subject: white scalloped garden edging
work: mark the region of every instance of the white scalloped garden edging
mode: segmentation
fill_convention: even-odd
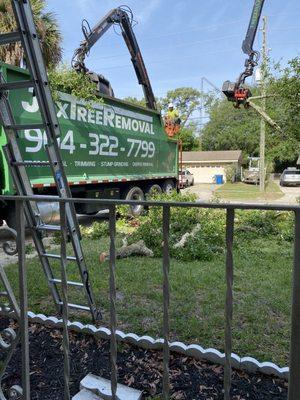
[[[288,379],[289,371],[289,367],[282,367],[282,368],[271,362],[263,362],[261,363],[254,358],[250,357],[240,357],[236,354],[232,352],[231,357],[232,367],[238,369],[242,369],[252,373],[259,372],[268,375],[273,375],[284,379]],[[194,344],[186,345],[181,342],[170,342],[170,350],[197,359],[203,359],[218,364],[224,365],[225,361],[225,354],[215,349],[211,348],[205,349],[199,345]],[[116,334],[117,340],[136,345],[148,349],[161,349],[163,344],[163,339],[155,339],[149,336],[139,336],[133,333],[129,333],[127,334],[117,329]],[[106,339],[110,339],[110,330],[104,327],[98,328],[90,324],[85,325],[79,322],[69,322],[68,325],[70,329],[77,332],[91,334],[97,338]],[[28,312],[28,316],[31,322],[43,324],[47,323],[58,327],[62,327],[62,320],[55,317],[48,317],[42,314],[36,314],[32,312]]]

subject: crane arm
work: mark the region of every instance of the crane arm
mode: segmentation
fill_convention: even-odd
[[[249,55],[250,57],[252,53],[256,51],[253,50],[253,46],[257,31],[265,0],[255,0],[254,6],[252,12],[248,28],[245,39],[243,42],[242,47],[243,52]]]
[[[232,82],[228,81],[224,82],[222,90],[224,94],[225,94],[229,101],[235,102],[235,106],[239,107],[240,104],[244,103],[251,94],[250,90],[243,87],[243,83],[244,84],[247,77],[252,76],[254,67],[258,65],[259,55],[258,51],[253,50],[253,46],[257,31],[265,0],[255,0],[246,36],[242,44],[242,49],[244,53],[248,55],[248,57],[245,61],[245,69],[239,76],[236,82]]]
[[[118,24],[121,28],[121,32],[131,56],[131,60],[134,67],[138,82],[142,85],[147,107],[157,111],[156,99],[155,99],[150,81],[144,62],[143,58],[132,27],[132,21],[126,10],[120,7],[119,8],[113,9],[96,24],[92,30],[83,25],[83,32],[85,39],[80,44],[79,48],[76,49],[72,60],[72,66],[76,71],[84,73],[89,73],[89,71],[85,64],[85,59],[91,49],[94,45],[105,33],[112,25]]]

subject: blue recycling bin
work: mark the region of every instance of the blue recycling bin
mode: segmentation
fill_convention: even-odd
[[[223,184],[223,175],[215,175],[215,181],[217,185],[219,185]]]

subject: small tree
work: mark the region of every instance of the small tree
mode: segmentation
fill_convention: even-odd
[[[182,87],[174,90],[168,91],[166,97],[160,99],[162,110],[166,111],[170,102],[174,104],[179,113],[182,123],[183,128],[187,123],[192,114],[200,107],[201,101],[201,92],[196,89],[189,87]]]
[[[125,97],[123,100],[127,102],[131,103],[138,106],[146,107],[146,102],[144,98],[140,99],[139,99],[135,97],[127,96],[129,97]]]
[[[178,136],[178,137],[182,142],[182,147],[183,151],[193,151],[200,150],[200,143],[199,138],[196,137],[197,132],[197,128],[194,124],[190,124],[190,125],[184,127],[180,129]]]

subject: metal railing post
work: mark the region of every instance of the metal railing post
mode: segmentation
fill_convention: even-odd
[[[225,325],[225,357],[224,380],[224,400],[230,400],[231,378],[231,364],[232,342],[232,328],[233,306],[233,247],[234,225],[234,217],[235,213],[234,209],[227,209],[226,218],[226,284],[227,288],[226,292],[225,315],[226,322]]]
[[[27,281],[27,275],[25,259],[25,225],[24,204],[24,200],[17,200],[16,203],[17,247],[18,251],[19,286],[20,306],[20,333],[22,357],[22,388],[23,394],[22,399],[26,400],[30,400],[30,368],[29,345],[28,315],[28,304]]]
[[[164,205],[163,208],[163,337],[164,341],[163,348],[163,399],[168,400],[170,395],[170,386],[169,367],[170,357],[169,338],[170,334],[169,313],[170,292],[169,279],[170,258],[169,249],[169,241],[170,219],[170,205]]]
[[[293,282],[292,307],[291,335],[290,354],[290,362],[289,383],[288,400],[300,400],[300,210],[295,210],[295,228],[294,251],[294,259]]]
[[[60,211],[61,240],[60,246],[61,260],[61,281],[62,307],[63,329],[63,342],[64,364],[64,400],[70,400],[70,390],[69,386],[70,376],[70,348],[68,328],[68,321],[69,317],[68,306],[68,293],[67,270],[67,238],[68,240],[66,213],[66,203],[62,201],[59,205]]]
[[[118,378],[117,369],[117,351],[116,328],[117,324],[116,311],[116,280],[115,276],[116,258],[116,248],[115,244],[116,228],[116,205],[109,206],[109,222],[110,244],[110,252],[109,263],[110,275],[109,279],[110,301],[110,328],[111,332],[110,345],[111,375],[111,384],[112,400],[118,400],[117,395],[117,382]]]

